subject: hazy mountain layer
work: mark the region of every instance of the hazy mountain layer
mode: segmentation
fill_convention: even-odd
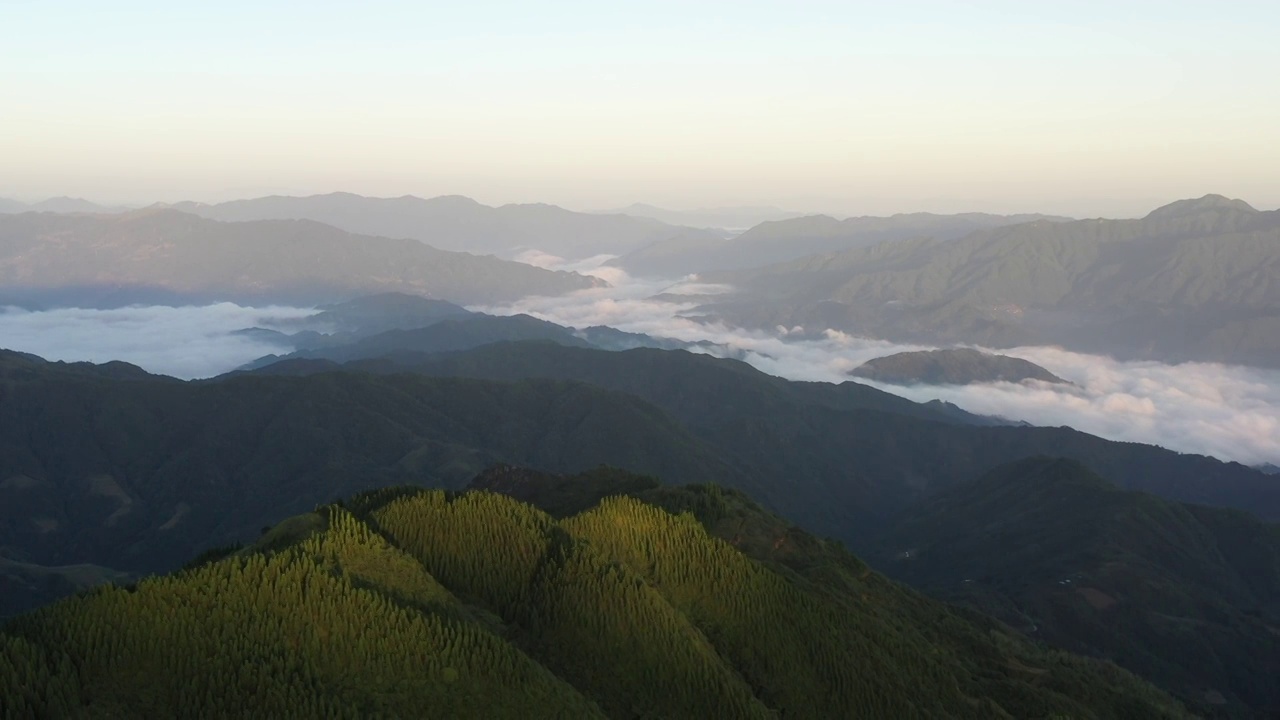
[[[128,212],[130,208],[115,206],[104,206],[81,198],[61,197],[55,197],[34,203],[25,203],[4,198],[0,198],[0,213],[44,212],[106,214]]]
[[[304,197],[274,196],[209,205],[184,202],[173,207],[212,219],[226,221],[281,219],[303,219],[321,222],[353,233],[418,240],[440,249],[481,254],[492,253],[510,257],[522,250],[536,250],[567,258],[624,253],[650,243],[673,238],[705,239],[717,236],[706,231],[668,225],[652,219],[622,215],[578,213],[548,204],[514,204],[493,208],[462,196],[370,198],[344,192]]]
[[[663,208],[643,203],[635,203],[615,210],[603,211],[599,214],[621,214],[654,219],[668,224],[701,228],[712,228],[725,231],[729,236],[737,234],[761,223],[798,217],[803,214],[771,206],[712,207],[681,211]]]
[[[1110,659],[1168,689],[1205,714],[1268,718],[1280,715],[1280,710],[1280,569],[1280,526],[1264,523],[1242,512],[1168,502],[1151,495],[1122,491],[1073,461],[1034,458],[1000,468],[978,480],[953,488],[908,511],[887,531],[881,568],[933,594],[977,608],[1058,647]]]
[[[975,213],[952,215],[937,215],[929,213],[914,213],[882,217],[856,217],[840,220],[824,215],[814,215],[760,222],[736,237],[720,239],[712,238],[698,239],[676,238],[654,243],[620,257],[611,262],[633,274],[666,277],[680,277],[690,273],[735,270],[773,264],[820,253],[844,252],[888,241],[925,238],[947,240],[960,237],[976,230],[1040,220],[1066,220],[1042,215],[1018,215],[1006,216]]]
[[[554,272],[518,263],[434,249],[416,241],[360,236],[312,221],[217,222],[172,210],[148,210],[113,216],[36,214],[0,215],[0,303],[96,306],[138,303],[161,304],[230,300],[242,303],[280,302],[302,304],[329,302],[377,292],[399,291],[462,303],[498,302],[535,294],[553,295],[590,287],[601,281],[571,273]]]
[[[979,231],[953,241],[919,240],[890,243],[745,271],[707,276],[706,281],[731,283],[741,291],[709,308],[723,318],[747,326],[802,326],[814,332],[834,328],[869,336],[941,344],[960,342],[1002,347],[1031,344],[1060,344],[1076,350],[1167,361],[1200,360],[1276,366],[1280,357],[1280,212],[1258,212],[1242,202],[1215,196],[1177,202],[1135,220],[1042,221]]]
[[[282,355],[267,355],[245,365],[244,370],[260,369],[277,362],[299,360],[324,360],[341,363],[353,360],[466,350],[501,341],[547,341],[574,347],[591,347],[608,350],[624,350],[644,347],[663,349],[703,349],[724,356],[732,356],[741,352],[707,341],[691,342],[620,331],[606,326],[595,326],[579,329],[566,327],[525,315],[497,316],[468,311],[450,303],[409,296],[392,294],[359,299],[295,321],[292,325],[309,329],[289,333],[253,327],[239,332],[261,339],[267,339],[293,351]],[[327,334],[309,328],[333,330]]]
[[[886,383],[902,385],[921,384],[946,384],[961,385],[1000,382],[1021,382],[1029,380],[1062,384],[1067,382],[1040,366],[1023,359],[987,353],[967,348],[953,348],[927,351],[903,352],[871,360],[850,371],[850,375]]]
[[[109,587],[15,620],[0,632],[0,706],[16,717],[145,716],[405,717],[1030,718],[1187,718],[1175,701],[1114,666],[1036,647],[986,622],[965,618],[872,573],[859,560],[800,531],[787,528],[764,563],[716,536],[733,517],[766,528],[769,520],[746,499],[701,486],[665,492],[660,507],[627,497],[612,497],[560,520],[511,498],[480,491],[459,495],[408,489],[378,491],[293,518],[266,533],[256,545],[171,576],[145,580],[131,590]]]

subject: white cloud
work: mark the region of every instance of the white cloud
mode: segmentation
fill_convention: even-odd
[[[1280,371],[1207,363],[1166,364],[1152,361],[1127,362],[1050,347],[1025,347],[997,352],[1027,359],[1078,385],[1074,388],[1049,385],[918,386],[909,388],[873,383],[876,387],[919,401],[942,399],[974,412],[1047,426],[1068,426],[1110,439],[1140,442],[1247,463],[1280,462]],[[689,340],[711,340],[746,352],[746,360],[764,372],[796,380],[839,382],[848,380],[848,371],[873,358],[926,346],[895,344],[828,329],[821,340],[787,339],[802,329],[746,330],[682,317],[699,305],[697,297],[681,303],[652,300],[658,294],[709,292],[689,279],[673,282],[635,280],[611,267],[609,276],[614,287],[585,290],[563,297],[525,299],[507,306],[483,308],[498,314],[522,312],[558,323],[580,327],[605,323],[623,330]]]
[[[940,398],[974,412],[1049,426],[1066,425],[1107,438],[1141,442],[1248,463],[1280,462],[1280,371],[1205,363],[1126,362],[1049,347],[1024,347],[1000,352],[1032,361],[1079,386],[1021,385],[878,387],[920,402]],[[65,309],[35,312],[0,308],[0,347],[31,352],[51,360],[127,361],[154,372],[185,378],[213,377],[278,349],[267,343],[230,332],[313,314],[314,309],[281,307],[253,308],[226,303],[201,307],[133,307],[110,310]],[[543,256],[549,267],[577,269],[609,279],[613,287],[588,289],[564,297],[530,298],[502,307],[475,308],[500,314],[525,313],[570,326],[610,325],[625,330],[692,341],[710,340],[744,353],[748,362],[767,373],[796,380],[839,382],[848,380],[847,371],[872,358],[924,346],[899,345],[828,330],[820,340],[794,338],[808,336],[798,329],[748,330],[704,323],[683,316],[698,307],[700,294],[715,294],[724,288],[703,286],[694,277],[672,282],[632,279],[619,269],[600,265],[608,256],[570,263]],[[676,301],[657,301],[656,294]]]
[[[280,350],[269,343],[230,333],[236,330],[255,326],[270,327],[272,320],[302,317],[317,312],[313,309],[281,307],[254,308],[221,303],[202,307],[138,306],[107,310],[73,308],[42,311],[28,311],[15,308],[0,308],[0,347],[32,353],[49,360],[102,362],[120,360],[138,365],[151,372],[187,379],[208,377],[228,371],[259,357]]]

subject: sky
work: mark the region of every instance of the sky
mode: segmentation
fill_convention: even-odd
[[[1280,206],[1280,42],[1280,2],[805,2],[665,2],[286,2],[225,0],[217,3],[0,0],[0,196],[31,201],[62,194],[124,204],[346,191],[379,196],[465,194],[487,203],[547,201],[580,210],[647,202],[675,208],[754,204],[847,214],[935,211],[1051,212],[1086,217],[1140,215],[1171,200],[1219,192],[1267,210]]]

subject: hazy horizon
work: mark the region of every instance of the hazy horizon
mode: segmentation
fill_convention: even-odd
[[[1265,208],[1280,206],[1280,95],[1266,92],[1280,68],[1280,52],[1269,31],[1280,24],[1280,6],[1269,4],[1136,3],[1120,8],[1095,2],[1052,6],[996,2],[975,6],[935,0],[905,8],[849,3],[666,3],[604,7],[583,3],[430,7],[382,1],[353,10],[293,2],[219,4],[216,9],[138,1],[102,6],[86,2],[23,3],[0,12],[0,60],[6,68],[0,195],[22,200],[67,195],[111,205],[315,194],[339,189],[372,196],[465,194],[487,204],[547,202],[578,210],[598,210],[642,202],[675,209],[766,204],[800,212],[883,215],[899,212],[1041,212],[1083,217],[1134,217],[1173,200],[1217,192]]]
[[[577,207],[545,200],[491,201],[461,193],[445,193],[422,195],[408,192],[382,195],[373,195],[341,189],[313,192],[265,192],[260,195],[229,197],[225,199],[188,197],[177,201],[152,200],[110,202],[99,198],[70,195],[26,196],[0,193],[0,200],[9,200],[31,205],[56,199],[83,200],[105,207],[139,210],[159,204],[174,204],[187,201],[215,205],[227,202],[258,199],[271,196],[302,197],[348,193],[373,198],[386,199],[410,196],[427,200],[440,197],[463,196],[490,207],[498,207],[509,204],[551,204],[571,211],[585,213],[625,213],[628,207],[640,205],[675,213],[691,213],[742,210],[772,210],[800,215],[826,215],[842,218],[862,216],[890,216],[898,214],[929,213],[942,215],[972,213],[985,213],[997,215],[1041,214],[1083,219],[1097,218],[1116,219],[1141,218],[1158,208],[1177,201],[1194,199],[1209,195],[1219,195],[1241,200],[1260,211],[1280,210],[1280,205],[1258,203],[1247,197],[1234,197],[1210,190],[1191,196],[1153,200],[1151,205],[1123,214],[1053,212],[1041,209],[1018,209],[1002,210],[979,206],[948,208],[924,205],[878,213],[874,212],[840,209],[834,201],[826,206],[789,205],[771,202],[731,202],[720,205],[689,205],[673,204],[661,205],[641,199],[609,207]],[[844,204],[856,207],[856,202]]]

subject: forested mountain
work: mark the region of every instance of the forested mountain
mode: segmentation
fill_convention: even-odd
[[[205,545],[238,541],[278,518],[362,489],[399,482],[456,488],[491,462],[513,462],[565,473],[605,463],[681,482],[713,481],[745,490],[788,518],[865,549],[893,514],[922,498],[1015,459],[1049,453],[1077,459],[1122,486],[1177,499],[1246,509],[1268,519],[1280,518],[1280,495],[1272,477],[1243,466],[1141,445],[1110,442],[1065,428],[990,427],[982,419],[939,404],[919,404],[857,384],[792,383],[761,373],[742,363],[679,351],[639,350],[610,352],[544,343],[500,343],[461,353],[358,361],[339,367],[323,361],[291,361],[255,373],[193,383],[155,377],[127,365],[65,365],[7,353],[0,363],[0,554],[16,562],[52,567],[86,563],[117,571],[166,571]],[[50,592],[32,587],[33,596],[4,595],[6,603],[28,603]]]
[[[802,326],[814,332],[834,328],[869,336],[935,344],[968,343],[999,347],[1029,344],[1060,344],[1072,349],[1170,361],[1200,360],[1274,366],[1280,363],[1280,211],[1260,212],[1237,200],[1208,196],[1174,203],[1136,220],[1041,221],[979,231],[955,240],[906,240],[744,271],[707,275],[706,281],[732,283],[739,291],[706,309],[721,317],[751,327]]]
[[[601,281],[572,273],[550,271],[518,263],[434,249],[416,241],[355,235],[312,221],[218,222],[171,210],[152,209],[111,216],[32,213],[0,216],[0,304],[101,306],[137,303],[185,303],[210,301],[320,303],[388,291],[406,292],[462,303],[500,302],[533,294],[554,295],[598,285]]]
[[[1000,382],[1020,383],[1028,380],[1059,384],[1068,383],[1044,368],[1024,359],[982,352],[971,348],[950,348],[926,351],[909,351],[873,359],[849,372],[853,376],[899,385],[926,384],[944,384],[961,385]]]
[[[114,367],[50,363],[4,353],[0,363],[0,557],[49,569],[84,563],[132,573],[170,570],[205,546],[240,541],[282,517],[360,490],[400,483],[458,488],[493,461],[516,462],[556,471],[574,471],[606,463],[664,476],[675,481],[726,480],[731,471],[723,458],[658,409],[634,397],[585,384],[543,380],[509,383],[464,379],[334,373],[305,377],[237,377],[218,382],[183,382],[141,373],[127,376]],[[12,613],[49,596],[49,588],[25,583],[15,570],[7,576],[27,591],[0,595],[0,614]]]
[[[1166,501],[1148,494],[1122,491],[1074,461],[1033,457],[998,469],[975,481],[959,485],[911,508],[889,527],[876,563],[883,570],[939,597],[974,607],[1051,644],[1081,653],[1109,658],[1175,693],[1204,714],[1265,718],[1280,717],[1280,550],[1280,525],[1267,524],[1243,512]]]
[[[789,529],[774,550],[796,548],[787,561],[756,559],[716,535],[733,516],[760,517],[747,500],[708,487],[664,492],[660,507],[629,497],[612,497],[560,519],[505,496],[479,491],[459,495],[412,489],[375,491],[292,518],[264,534],[256,545],[129,588],[106,587],[9,622],[0,632],[0,707],[6,717],[146,716],[407,717],[1028,718],[1189,718],[1174,700],[1115,666],[1037,647],[980,618],[964,616],[882,578],[845,551]]]
[[[493,208],[462,196],[378,198],[364,197],[346,192],[304,197],[274,196],[215,204],[181,203],[173,207],[215,220],[236,221],[279,219],[312,220],[363,235],[414,239],[443,250],[512,256],[522,250],[536,250],[571,259],[627,252],[653,242],[674,238],[697,239],[717,237],[713,232],[669,225],[653,219],[616,214],[605,215],[574,212],[549,204],[511,204]]]
[[[631,394],[662,408],[700,438],[723,451],[740,471],[735,483],[776,510],[820,532],[837,536],[857,547],[887,519],[885,515],[952,483],[975,477],[1000,464],[1032,455],[1049,454],[1075,458],[1118,485],[1178,500],[1245,509],[1272,520],[1280,519],[1280,486],[1257,469],[1146,445],[1109,441],[1067,428],[990,426],[990,421],[938,403],[917,404],[851,381],[840,384],[793,382],[769,376],[741,362],[688,353],[641,349],[618,353],[537,343],[503,343],[458,354],[351,363],[351,370],[382,372],[411,371],[451,377],[463,376],[507,381],[531,378],[576,380]],[[753,476],[781,479],[746,485]]]
[[[846,252],[882,242],[915,239],[951,240],[977,230],[1040,220],[1064,220],[1068,219],[1041,215],[1015,215],[1007,216],[976,213],[941,215],[926,213],[913,213],[881,217],[853,217],[841,220],[825,215],[813,215],[760,222],[739,235],[728,238],[674,238],[647,245],[610,262],[634,274],[667,277],[680,277],[690,273],[737,270],[779,263],[816,254]]]

